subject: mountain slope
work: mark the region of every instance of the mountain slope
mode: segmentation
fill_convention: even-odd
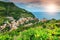
[[[10,2],[4,2],[0,1],[0,16],[4,16],[4,17],[8,16],[12,16],[13,18],[18,19],[22,17],[35,17],[32,13],[27,11],[24,9],[17,7],[14,3]]]

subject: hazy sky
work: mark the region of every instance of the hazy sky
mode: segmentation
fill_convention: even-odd
[[[44,6],[46,6],[50,4],[56,4],[54,5],[58,6],[58,10],[60,11],[60,0],[2,0],[5,1],[9,1],[13,2],[18,6],[27,10],[35,12],[40,12],[44,11]]]

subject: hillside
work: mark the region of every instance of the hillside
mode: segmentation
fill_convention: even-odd
[[[18,26],[20,27],[16,30],[10,31],[12,32],[7,31],[3,32],[0,33],[0,40],[60,40],[60,20],[56,20],[52,19],[54,20],[47,20],[43,22],[41,21],[37,23],[32,25],[32,26],[25,27],[23,26]]]
[[[0,16],[5,16],[3,17],[10,16],[11,16],[15,18],[16,19],[18,19],[22,17],[35,17],[32,13],[27,11],[24,9],[17,7],[14,3],[10,2],[4,2],[0,1]]]
[[[14,3],[10,2],[6,2],[0,1],[0,32],[4,31],[4,32],[8,29],[9,31],[12,30],[10,31],[17,29],[19,25],[20,27],[22,25],[26,26],[31,25],[35,22],[36,18],[35,17],[31,12],[27,11],[24,9],[17,7]],[[7,27],[8,27],[8,28],[7,28]]]
[[[24,9],[17,7],[14,3],[10,2],[8,2],[0,1],[0,27],[2,25],[7,21],[9,21],[13,19],[16,20],[23,19],[24,21],[24,18],[27,19],[27,17],[34,18],[36,17],[30,12]]]

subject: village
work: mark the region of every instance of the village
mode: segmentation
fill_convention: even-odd
[[[29,17],[25,18],[20,18],[20,19],[16,21],[13,17],[5,17],[8,18],[10,21],[11,22],[7,21],[1,26],[0,25],[0,30],[2,30],[7,27],[8,24],[8,28],[9,26],[11,30],[10,31],[14,30],[18,28],[18,26],[22,25],[26,26],[24,27],[33,25],[33,21],[38,21],[36,20],[38,19]],[[25,24],[26,25],[24,25],[24,24]]]

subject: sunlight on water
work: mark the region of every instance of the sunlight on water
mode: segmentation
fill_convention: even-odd
[[[54,16],[58,13],[54,12],[47,12],[46,14],[49,15]]]

